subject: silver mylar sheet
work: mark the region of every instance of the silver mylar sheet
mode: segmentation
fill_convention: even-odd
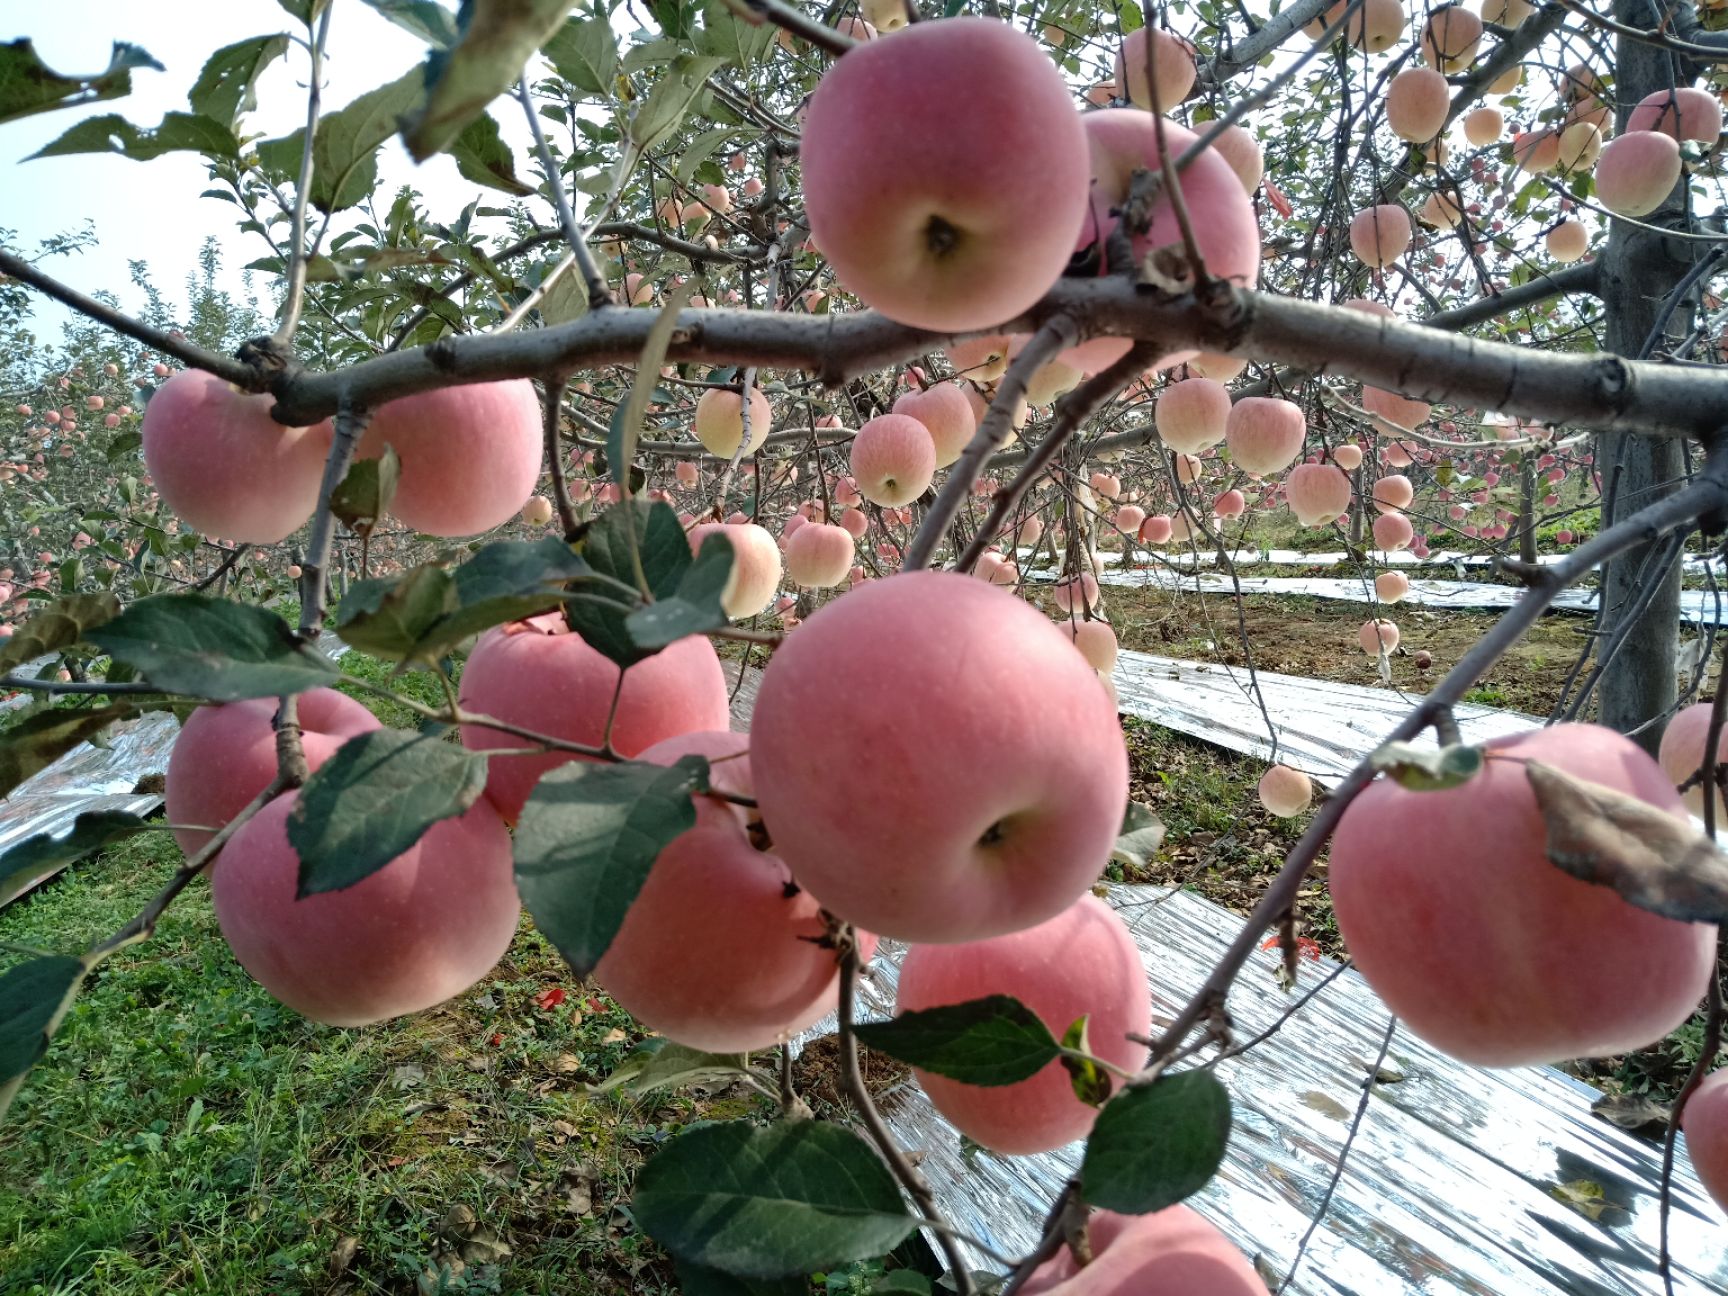
[[[1097,578],[1104,585],[1182,590],[1230,596],[1239,588],[1244,595],[1303,595],[1360,603],[1376,602],[1372,580],[1367,577],[1345,578],[1240,576],[1234,580],[1222,575],[1171,571],[1159,565],[1125,570],[1107,570]],[[1526,592],[1522,587],[1481,582],[1447,581],[1414,578],[1400,602],[1431,607],[1485,609],[1512,607]],[[1702,624],[1724,624],[1728,614],[1728,591],[1720,596],[1709,590],[1681,590],[1680,595],[1680,618]],[[1594,613],[1600,597],[1596,589],[1574,588],[1562,591],[1550,603],[1555,610]],[[1026,580],[1039,583],[1052,582],[1056,576],[1047,569],[1024,571]]]
[[[68,831],[80,813],[110,811],[147,815],[163,803],[161,795],[132,791],[146,775],[163,774],[181,726],[171,713],[155,712],[111,726],[98,745],[87,742],[77,746],[53,764],[20,784],[0,802],[0,853],[42,832],[57,835]],[[330,658],[340,657],[348,647],[327,631],[317,645]],[[20,675],[31,675],[54,658],[42,657],[17,669]],[[31,882],[19,894],[24,895],[59,872],[58,867]]]
[[[1498,560],[1494,554],[1453,550],[1434,550],[1421,558],[1407,549],[1391,551],[1366,550],[1362,555],[1377,567],[1431,568],[1441,570],[1493,567]],[[1336,566],[1358,559],[1345,551],[1309,552],[1276,549],[1262,550],[1250,546],[1228,550],[1231,561],[1239,566],[1261,565],[1313,567]],[[1211,567],[1219,564],[1215,551],[1194,548],[1163,550],[1156,560],[1159,564],[1178,568]],[[1683,569],[1694,572],[1723,572],[1728,565],[1715,556],[1694,554],[1684,557]],[[1124,565],[1130,555],[1119,551],[1100,551],[1099,558],[1104,565]],[[1571,556],[1563,553],[1538,554],[1537,565],[1553,565]],[[1022,558],[1033,557],[1038,551],[1024,546],[1017,551]],[[1147,562],[1143,551],[1134,556],[1135,563]]]
[[[1306,772],[1326,786],[1333,786],[1385,738],[1421,698],[1407,693],[1258,670],[1181,660],[1123,649],[1113,676],[1122,712],[1236,751],[1270,760],[1274,756],[1267,714],[1277,735],[1276,760]],[[1473,742],[1539,727],[1543,721],[1515,712],[1459,703],[1453,710],[1464,738]],[[1432,746],[1431,734],[1417,741]]]
[[[1381,1072],[1398,1078],[1375,1086],[1337,1189],[1288,1290],[1322,1296],[1459,1293],[1477,1296],[1652,1296],[1662,1291],[1656,1268],[1661,1147],[1591,1116],[1596,1090],[1549,1067],[1486,1071],[1459,1064],[1399,1030]],[[1232,1095],[1235,1119],[1225,1162],[1216,1178],[1189,1203],[1220,1227],[1276,1281],[1283,1279],[1334,1172],[1390,1016],[1354,969],[1340,975],[1262,1044],[1217,1068]],[[911,1081],[883,1095],[883,1113],[898,1140],[918,1153],[943,1215],[959,1230],[1012,1257],[1031,1250],[1052,1197],[1078,1168],[1082,1144],[1036,1157],[1003,1157],[963,1144]],[[1170,1016],[1199,987],[1243,920],[1192,893],[1142,886],[1114,886],[1108,896],[1131,926],[1153,989],[1155,1021]],[[1683,1154],[1676,1159],[1669,1229],[1677,1293],[1698,1296],[1728,1292],[1728,1222],[1703,1192]],[[1270,949],[1249,961],[1228,1002],[1239,1041],[1269,1027],[1336,964],[1304,960],[1295,994],[1285,995],[1273,979],[1278,956]],[[884,943],[861,993],[861,1017],[890,1016],[902,946]],[[981,1251],[967,1249],[977,1268],[1000,1268]]]

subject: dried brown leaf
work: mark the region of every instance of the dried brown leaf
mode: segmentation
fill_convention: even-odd
[[[1674,920],[1710,923],[1728,922],[1728,858],[1690,822],[1615,789],[1577,778],[1540,762],[1528,761],[1525,771],[1547,825],[1546,852],[1550,861],[1570,875],[1593,884],[1611,887],[1631,904]]]

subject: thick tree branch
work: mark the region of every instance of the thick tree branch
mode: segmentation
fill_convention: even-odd
[[[1233,43],[1230,48],[1199,69],[1197,84],[1202,89],[1212,89],[1258,65],[1259,61],[1282,45],[1311,22],[1323,16],[1336,0],[1297,0],[1266,21],[1253,33],[1244,39]]]

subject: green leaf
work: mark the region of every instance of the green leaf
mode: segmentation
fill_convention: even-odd
[[[525,806],[515,833],[515,874],[521,897],[540,931],[555,944],[578,976],[587,976],[606,952],[662,849],[696,822],[692,794],[707,790],[708,764],[700,757],[686,757],[669,767],[633,762],[605,765],[577,761],[556,767],[541,779]]]
[[[1059,1055],[1058,1045],[1040,1018],[1021,1002],[1008,995],[996,995],[921,1011],[904,1012],[889,1021],[861,1024],[856,1028],[857,1037],[868,1046],[928,1072],[972,1085],[991,1086],[1014,1084],[1035,1075]]]
[[[588,527],[580,541],[582,554],[594,573],[618,584],[598,582],[579,583],[566,605],[566,620],[590,645],[624,668],[652,653],[636,644],[626,621],[641,601],[634,593],[638,584],[632,553],[631,528],[635,529],[636,543],[648,589],[655,598],[674,596],[693,561],[688,541],[673,509],[662,501],[648,502],[630,496],[607,510]]]
[[[407,851],[437,822],[464,814],[484,792],[488,760],[440,737],[381,728],[349,739],[307,780],[287,820],[287,836],[300,857],[298,898],[347,888],[365,879]]]
[[[483,113],[462,129],[449,150],[462,177],[476,183],[517,196],[525,196],[535,193],[535,188],[517,178],[513,152],[502,140],[497,122],[490,115]]]
[[[362,0],[369,6],[393,23],[421,39],[434,48],[447,49],[456,43],[459,34],[454,13],[432,0]]]
[[[643,1230],[679,1259],[749,1278],[789,1277],[883,1254],[904,1239],[917,1224],[906,1212],[892,1175],[875,1152],[849,1129],[826,1122],[799,1119],[756,1129],[741,1121],[703,1126],[680,1135],[642,1168],[633,1193],[632,1212]]]
[[[335,664],[313,647],[300,642],[284,619],[266,609],[197,595],[161,595],[139,601],[114,620],[88,634],[89,641],[131,667],[157,688],[219,702],[293,694],[333,683],[339,672]]]
[[[190,151],[213,157],[238,159],[241,147],[231,128],[210,117],[174,112],[166,114],[159,126],[153,130],[138,127],[117,114],[108,114],[84,120],[26,159],[89,153],[116,153],[136,161],[149,161],[169,152]]]
[[[1120,834],[1111,854],[1111,860],[1136,869],[1145,868],[1161,846],[1165,836],[1165,824],[1148,804],[1129,802]]]
[[[1407,790],[1418,791],[1438,791],[1458,787],[1474,778],[1483,769],[1484,757],[1483,748],[1469,745],[1454,745],[1434,749],[1401,742],[1387,742],[1370,754],[1370,764]]]
[[[694,44],[700,52],[718,57],[746,72],[768,51],[777,35],[777,29],[772,22],[747,23],[737,18],[724,0],[702,0],[703,27],[694,34]]]
[[[457,608],[454,584],[449,574],[433,564],[412,568],[398,579],[376,578],[359,581],[350,587],[339,606],[335,631],[349,646],[390,661],[408,662],[423,656],[434,658],[440,654],[419,649],[434,627]]]
[[[458,610],[438,631],[450,644],[498,624],[525,618],[557,607],[565,584],[589,572],[589,566],[566,542],[553,536],[532,542],[504,541],[485,546],[453,572]]]
[[[78,815],[70,832],[58,838],[46,833],[34,835],[0,854],[0,906],[7,904],[34,880],[103,847],[146,830],[149,826],[137,815],[116,811],[91,811]]]
[[[277,0],[280,7],[309,27],[314,23],[331,0]]]
[[[731,576],[735,553],[730,542],[721,535],[709,534],[671,596],[643,605],[625,617],[625,628],[637,647],[648,650],[658,650],[692,634],[702,634],[730,624],[720,599]]]
[[[36,612],[7,639],[0,642],[0,672],[9,671],[37,657],[69,647],[83,639],[86,632],[105,623],[120,613],[119,601],[111,592],[103,592],[63,596]]]
[[[696,136],[680,155],[675,174],[680,184],[688,184],[699,167],[723,144],[740,133],[735,127],[721,126],[704,131]]]
[[[753,1279],[740,1277],[683,1261],[674,1261],[681,1296],[807,1296],[811,1286],[802,1276],[773,1279]]]
[[[131,92],[130,71],[137,68],[167,69],[139,46],[115,41],[107,70],[91,76],[72,76],[53,72],[40,60],[30,39],[24,38],[0,45],[0,124],[38,113],[123,97]]]
[[[914,1270],[901,1269],[888,1272],[879,1277],[870,1289],[872,1296],[931,1296],[933,1289],[928,1278]]]
[[[630,123],[629,140],[639,151],[646,152],[667,138],[683,118],[711,73],[727,63],[723,58],[686,54],[674,58],[660,74],[642,105],[637,110]]]
[[[424,82],[428,90],[424,105],[407,115],[402,135],[412,157],[421,162],[449,147],[472,120],[481,114],[492,100],[515,84],[527,63],[573,7],[573,0],[466,0],[459,14],[461,33],[456,44],[447,51],[435,51],[426,64]]]
[[[648,7],[665,36],[675,41],[686,41],[694,35],[694,10],[688,0],[647,0]]]
[[[1148,1214],[1184,1200],[1206,1184],[1221,1165],[1233,1118],[1227,1090],[1209,1070],[1191,1070],[1164,1077],[1152,1084],[1130,1087],[1101,1109],[1086,1146],[1081,1168],[1081,1193],[1088,1204],[1126,1214]]]
[[[387,511],[397,489],[400,471],[400,461],[393,447],[387,445],[381,457],[353,460],[343,480],[332,490],[330,505],[332,514],[362,537],[368,536]]]
[[[586,314],[588,309],[588,289],[580,274],[573,266],[566,269],[546,292],[536,308],[544,325],[550,327],[569,322]]]
[[[81,959],[65,956],[49,956],[20,964],[0,976],[0,1116],[4,1115],[23,1078],[46,1051],[49,1040],[67,1011],[88,968]]]
[[[286,53],[290,42],[286,33],[251,38],[220,48],[207,59],[197,81],[187,95],[194,113],[232,128],[240,116],[256,108],[256,83],[263,70]]]
[[[616,41],[609,22],[603,18],[580,18],[572,17],[543,45],[543,52],[553,65],[559,76],[584,92],[610,99],[618,61]]]
[[[1099,1107],[1109,1099],[1114,1086],[1111,1074],[1098,1064],[1092,1055],[1088,1034],[1090,1014],[1084,1014],[1072,1023],[1064,1033],[1061,1043],[1064,1052],[1060,1062],[1070,1078],[1071,1088],[1076,1098],[1090,1106]]]
[[[589,1094],[599,1094],[621,1088],[634,1095],[641,1095],[658,1088],[671,1088],[718,1079],[728,1079],[749,1072],[746,1054],[713,1054],[690,1048],[662,1038],[650,1038],[637,1047],[604,1081],[587,1087]]]
[[[313,151],[314,173],[309,200],[321,211],[329,212],[354,206],[371,194],[377,177],[376,150],[397,131],[400,117],[413,109],[424,97],[424,71],[417,66],[395,81],[361,95],[343,109],[323,117],[316,130]],[[304,145],[304,128],[283,138],[258,144],[259,158],[268,169],[293,178],[298,176]]]
[[[135,714],[136,707],[124,702],[93,710],[50,709],[28,717],[0,732],[0,797],[8,795],[22,783],[83,742],[93,738],[115,722]]]

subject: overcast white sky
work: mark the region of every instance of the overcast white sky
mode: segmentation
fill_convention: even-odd
[[[142,304],[129,282],[127,262],[136,258],[150,262],[156,284],[173,303],[184,303],[184,280],[205,237],[215,234],[224,246],[229,285],[240,291],[239,267],[270,252],[260,238],[237,232],[238,207],[197,195],[208,186],[203,161],[192,153],[174,153],[143,163],[107,153],[22,161],[85,117],[118,111],[139,125],[154,127],[167,110],[187,110],[186,95],[209,52],[247,37],[297,30],[299,25],[273,0],[42,0],[41,4],[9,0],[0,4],[0,42],[30,36],[43,60],[56,71],[83,76],[106,68],[115,39],[139,44],[168,69],[134,71],[131,96],[83,108],[40,114],[0,126],[0,227],[15,229],[21,250],[33,252],[38,239],[94,221],[99,247],[45,264],[51,273],[83,291],[113,290],[127,308]],[[336,0],[323,102],[331,110],[398,76],[425,57],[425,46],[360,3]],[[448,219],[482,193],[502,204],[508,197],[462,180],[448,156],[415,166],[395,139],[381,151],[381,192],[409,182],[424,194],[435,216]],[[306,52],[292,47],[258,82],[259,110],[244,123],[249,132],[278,136],[300,127],[305,115]],[[527,127],[511,102],[499,101],[492,110],[517,154],[518,175],[532,174]],[[43,340],[57,339],[63,312],[50,305],[35,317]]]

